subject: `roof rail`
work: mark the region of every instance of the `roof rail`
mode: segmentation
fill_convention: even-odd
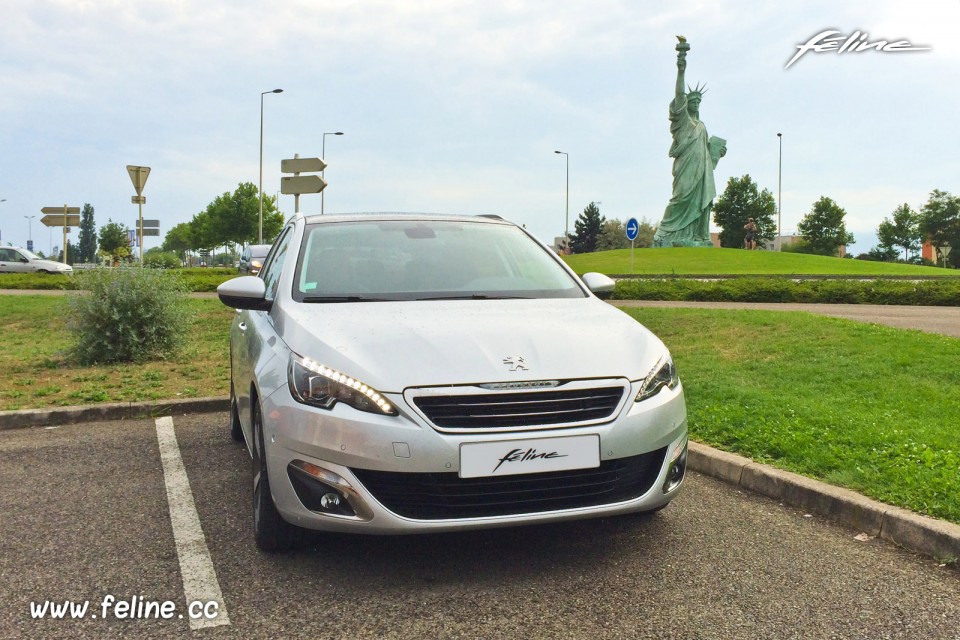
[[[503,220],[505,219],[501,216],[496,214],[480,214],[476,217],[481,217],[498,220]]]

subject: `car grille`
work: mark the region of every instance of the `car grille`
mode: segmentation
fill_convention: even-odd
[[[402,473],[352,469],[358,479],[383,506],[399,516],[421,520],[461,519],[528,514],[605,505],[634,499],[646,493],[654,483],[662,466],[666,452],[665,448],[647,454],[602,462],[599,468],[534,474],[462,479],[455,473]]]
[[[438,429],[480,430],[535,427],[603,421],[611,417],[623,398],[625,386],[610,386],[606,387],[540,391],[446,395],[425,395],[414,397],[413,402]]]

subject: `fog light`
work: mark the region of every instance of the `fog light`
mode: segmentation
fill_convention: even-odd
[[[322,508],[326,510],[335,511],[340,505],[340,496],[335,493],[327,493],[321,497],[320,504]]]
[[[685,438],[684,441],[674,449],[668,469],[663,487],[663,492],[668,493],[678,488],[682,482],[685,475],[688,447],[688,442]]]
[[[333,472],[311,463],[295,459],[287,466],[288,477],[297,496],[305,508],[319,514],[357,519],[366,521],[372,519],[373,513],[346,479]]]

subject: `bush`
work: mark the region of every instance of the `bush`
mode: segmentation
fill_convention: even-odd
[[[663,279],[625,279],[617,282],[612,298],[617,299],[726,302],[824,303],[938,306],[960,306],[960,278],[915,281],[907,280],[862,280],[850,279],[796,280],[788,278],[743,277],[719,280],[703,280],[679,278]]]
[[[180,268],[182,264],[178,256],[172,252],[148,252],[144,257],[144,266],[153,268],[168,269],[173,269]]]
[[[77,283],[86,293],[69,297],[68,307],[68,326],[75,340],[70,355],[81,364],[86,365],[99,363],[130,362],[167,358],[177,351],[188,326],[186,307],[186,287],[180,278],[168,272],[137,267],[99,268],[75,275]]]

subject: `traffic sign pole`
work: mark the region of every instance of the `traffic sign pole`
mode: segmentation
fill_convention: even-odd
[[[631,242],[631,252],[630,271],[632,275],[634,271],[634,248],[635,240],[638,236],[639,230],[639,224],[636,218],[629,218],[625,227],[625,232],[626,236]]]
[[[138,205],[138,215],[137,236],[139,247],[139,257],[141,265],[143,264],[143,214],[142,209],[145,199],[142,195],[143,188],[151,170],[150,167],[131,165],[127,165],[127,169],[137,194],[136,202]]]

